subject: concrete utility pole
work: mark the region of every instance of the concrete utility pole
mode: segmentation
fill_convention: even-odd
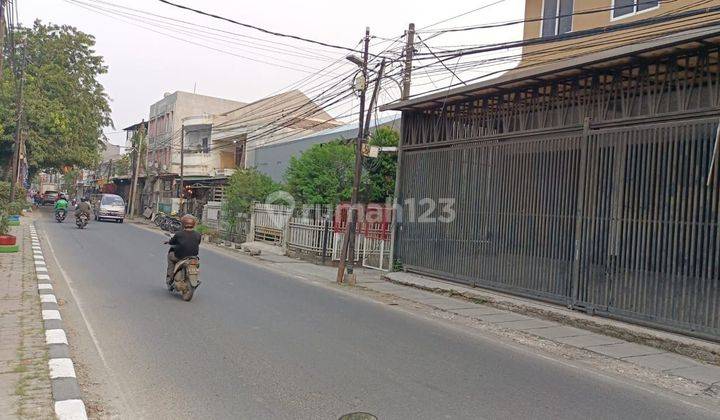
[[[355,230],[355,215],[358,198],[360,181],[362,170],[362,142],[364,135],[365,101],[367,88],[368,74],[367,68],[369,49],[370,32],[369,27],[366,27],[364,42],[364,54],[363,54],[361,71],[363,78],[363,84],[360,94],[360,105],[358,130],[355,145],[355,169],[354,174],[350,208],[348,210],[347,224],[336,278],[337,283],[344,283],[344,278],[346,265],[346,261],[349,257],[350,262],[347,268],[350,282],[352,282],[354,257],[354,253],[348,256],[348,252],[350,248],[350,242],[354,242]]]
[[[391,227],[390,258],[390,270],[393,270],[394,263],[396,259],[396,245],[398,226],[398,213],[402,206],[400,194],[401,190],[401,179],[402,149],[402,132],[398,143],[397,150],[396,171],[394,193],[394,202]],[[409,99],[410,93],[412,69],[412,64],[414,52],[414,47],[415,27],[414,23],[410,23],[408,27],[405,54],[405,59],[403,79],[403,88],[401,94],[401,100],[405,100]]]
[[[143,119],[137,134],[137,139],[135,147],[135,159],[133,171],[133,178],[131,186],[130,196],[129,211],[129,215],[132,219],[136,213],[136,204],[135,206],[137,191],[137,184],[140,164],[141,154],[142,145],[144,141],[145,131],[145,124]]]
[[[15,148],[13,157],[11,177],[11,181],[10,202],[14,201],[16,197],[17,183],[19,179],[20,165],[20,149],[21,151],[22,133],[21,129],[23,110],[23,94],[24,80],[25,54],[25,50],[23,47],[23,58],[20,64],[17,77],[18,84],[18,88],[16,96],[16,123],[14,147]],[[16,51],[13,45],[13,53]],[[13,54],[13,59],[15,59],[15,54]]]

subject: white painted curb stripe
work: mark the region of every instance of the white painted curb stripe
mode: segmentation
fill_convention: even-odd
[[[46,263],[43,261],[39,260],[35,260],[35,265],[38,266],[46,266]]]
[[[40,295],[40,298],[41,302],[46,303],[57,303],[57,301],[55,295],[51,294],[42,294],[44,295]]]
[[[38,280],[50,280],[50,279],[49,275],[45,274],[38,274],[37,277]]]
[[[66,335],[64,329],[52,329],[45,331],[46,342],[48,345],[53,344],[68,344]]]
[[[75,378],[76,376],[72,361],[68,358],[58,358],[54,359],[50,359],[48,362],[50,373],[51,379],[62,378]]]
[[[41,272],[46,272],[48,271],[47,268],[43,267],[36,267],[36,271]]]
[[[41,251],[41,248],[38,246],[32,246],[32,249],[36,251]]]
[[[36,261],[44,261],[44,257],[41,255],[35,255],[33,256]]]
[[[33,253],[35,255],[43,255],[42,251],[36,250],[34,250]]]
[[[51,284],[41,283],[39,284],[38,285],[38,290],[53,290],[53,288]]]
[[[86,409],[82,400],[74,399],[76,400],[69,400],[57,401],[55,404],[55,413],[59,420],[87,420]]]
[[[61,318],[60,314],[58,310],[42,310],[42,316],[43,320],[61,320]]]

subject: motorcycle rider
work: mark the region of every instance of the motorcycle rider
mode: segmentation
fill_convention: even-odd
[[[172,283],[176,263],[181,260],[188,257],[198,256],[199,252],[199,247],[202,237],[200,233],[194,230],[196,223],[194,216],[187,214],[181,217],[182,230],[176,233],[166,244],[172,245],[167,255],[167,272],[166,281],[168,285]]]
[[[57,214],[61,210],[67,213],[68,207],[68,203],[64,196],[62,195],[61,195],[54,205],[54,212],[57,216]]]
[[[83,197],[80,199],[80,203],[77,206],[75,210],[75,216],[77,220],[82,214],[86,215],[88,221],[90,220],[90,216],[91,208],[90,204],[88,202],[87,198]]]

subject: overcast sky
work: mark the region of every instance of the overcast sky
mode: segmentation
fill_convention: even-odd
[[[34,20],[71,25],[96,37],[96,52],[103,56],[109,69],[102,81],[111,99],[112,115],[116,131],[147,117],[150,105],[163,97],[163,93],[181,90],[247,102],[253,101],[276,92],[343,56],[345,52],[275,37],[171,7],[156,0],[20,0],[18,4],[21,24],[30,26]],[[174,1],[261,27],[349,47],[356,46],[368,25],[373,35],[390,39],[400,36],[411,21],[420,28],[492,3],[497,4],[426,29],[446,28],[521,19],[524,12],[524,0],[452,0],[448,1],[368,0],[361,2],[326,0],[289,1],[285,0],[241,1],[234,0]],[[427,42],[432,47],[511,41],[522,38],[522,27],[518,25],[500,29],[462,32],[433,38]],[[413,92],[446,86],[451,79],[434,76],[432,81],[419,73],[417,87]],[[187,24],[163,22],[149,13],[202,25],[227,32],[208,32],[212,29],[183,29]],[[388,47],[396,49],[401,45],[374,39],[373,45],[376,52]],[[124,144],[124,135],[109,128],[105,131],[115,144]],[[388,91],[381,99],[388,102],[394,94]],[[141,10],[143,18],[133,17],[139,13],[126,8]],[[434,34],[421,32],[421,36],[429,38]],[[330,113],[338,117],[340,109]]]

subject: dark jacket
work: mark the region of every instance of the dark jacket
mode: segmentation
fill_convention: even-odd
[[[193,230],[182,230],[174,235],[168,242],[171,246],[171,251],[175,253],[176,258],[181,259],[192,256],[198,256],[201,239],[201,234]]]

